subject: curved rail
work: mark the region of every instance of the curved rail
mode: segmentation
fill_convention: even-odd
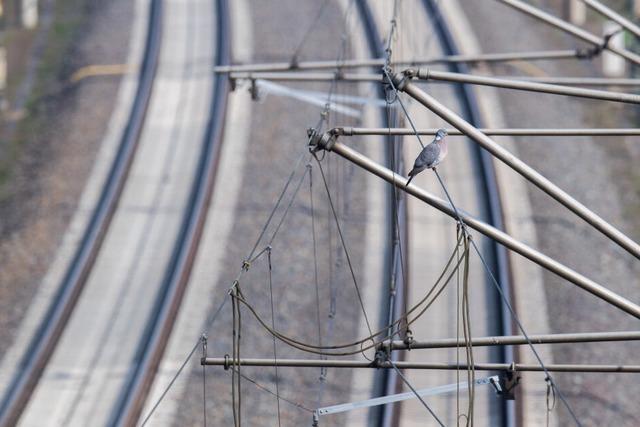
[[[474,144],[472,154],[482,178],[482,190],[486,196],[485,210],[491,224],[500,229],[504,229],[502,207],[492,159],[490,155]],[[434,0],[423,0],[425,10],[431,21],[446,56],[459,54],[454,40],[439,12],[437,4]],[[488,247],[494,271],[505,295],[508,299],[511,293],[510,274],[506,249],[492,241]],[[472,90],[467,85],[457,85],[456,90],[465,119],[479,128],[481,123],[477,100]],[[384,56],[376,26],[366,2],[359,0],[358,5],[365,27],[372,55],[379,58]],[[387,427],[399,424],[399,412],[394,410],[393,405],[384,405],[379,408],[379,413],[371,413],[371,418],[376,421],[376,425]],[[394,370],[383,371],[375,384],[377,394],[389,394],[397,392],[398,380]],[[500,306],[501,310],[497,327],[502,335],[509,335],[513,331],[509,314],[496,293],[494,303]],[[502,425],[510,427],[516,425],[515,410],[513,404],[505,403],[502,407]],[[407,239],[406,211],[403,204],[392,221],[398,218],[397,224],[393,221],[391,227],[400,227],[400,239]],[[399,263],[391,261],[391,265],[387,267],[390,278],[402,286],[403,281],[398,268]],[[502,361],[514,360],[512,347],[502,347],[499,357]],[[468,67],[462,63],[453,63],[448,66],[453,71],[464,73]],[[401,304],[407,289],[401,289],[400,297],[396,299],[395,304]],[[396,151],[394,158],[401,158]],[[392,165],[395,171],[399,165]],[[393,150],[395,146],[387,144]],[[387,260],[393,260],[394,255]]]
[[[485,195],[485,207],[488,217],[488,222],[500,230],[504,230],[504,219],[500,197],[492,156],[476,144],[472,144],[471,149],[482,178],[482,188]],[[507,249],[493,241],[489,241],[486,245],[490,252],[490,259],[492,268],[506,298],[511,300],[511,279]],[[439,9],[436,0],[423,0],[424,7],[436,31],[445,55],[455,55],[459,54],[455,41]],[[477,127],[482,127],[481,115],[479,111],[479,104],[471,87],[467,85],[456,85],[455,89],[459,97],[462,108],[462,116],[473,125]],[[498,294],[494,293],[495,298],[493,305],[501,307],[498,328],[501,335],[512,335],[512,326],[510,314],[506,306],[502,302]],[[503,401],[502,410],[502,425],[509,427],[516,425],[516,416],[514,406],[512,402]],[[503,346],[498,356],[503,362],[514,361],[513,347]],[[468,73],[468,66],[464,63],[452,63],[448,65],[450,71],[461,73]]]
[[[140,71],[140,76],[132,108],[115,157],[98,202],[85,231],[80,244],[69,266],[54,298],[19,364],[18,368],[0,405],[0,427],[11,426],[16,424],[41,376],[81,294],[115,212],[126,179],[135,154],[151,95],[160,52],[162,19],[162,0],[151,0],[145,49]]]
[[[383,288],[384,297],[389,299],[388,309],[382,318],[382,325],[391,324],[403,310],[405,306],[408,284],[408,279],[402,275],[407,269],[407,261],[401,248],[406,247],[408,238],[407,223],[406,198],[392,187],[388,190],[387,199],[389,220],[387,224],[387,234],[390,244],[386,247],[385,266],[385,277],[390,288]],[[371,57],[378,58],[383,58],[385,53],[381,38],[371,11],[366,1],[358,0],[357,5],[366,33]],[[374,395],[387,395],[399,392],[401,384],[395,371],[389,370],[379,372],[374,381]],[[393,136],[387,136],[388,142],[385,155],[387,164],[394,172],[403,173],[404,165],[401,145],[393,143]],[[370,418],[377,421],[379,425],[386,426],[399,423],[399,412],[395,410],[396,405],[385,405],[371,409]],[[381,119],[384,126],[392,126],[384,110],[381,114]],[[391,355],[394,361],[397,356],[403,356],[399,351]],[[384,98],[384,90],[380,87],[380,96]]]
[[[217,163],[222,142],[227,99],[229,91],[229,81],[224,74],[216,74],[214,83],[207,127],[203,141],[201,154],[182,225],[158,295],[143,335],[143,340],[139,345],[129,378],[113,410],[109,426],[136,426],[169,338],[190,274],[200,240],[214,184]],[[217,0],[217,23],[216,66],[225,65],[230,63],[229,20],[227,0]]]

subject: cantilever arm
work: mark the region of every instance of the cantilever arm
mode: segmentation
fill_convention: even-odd
[[[640,319],[640,306],[632,302],[601,285],[523,243],[504,232],[458,209],[458,213],[463,221],[470,227],[493,239],[499,243],[527,258],[551,272],[567,280],[635,317]],[[406,185],[407,179],[356,151],[337,141],[336,136],[327,132],[311,141],[316,145],[315,150],[323,149],[334,152],[344,158],[378,176],[403,191],[432,206],[451,217],[456,219],[456,213],[450,204],[413,184]]]

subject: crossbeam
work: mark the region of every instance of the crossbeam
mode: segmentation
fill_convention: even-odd
[[[464,54],[422,58],[400,61],[391,61],[390,65],[395,67],[400,66],[414,66],[436,64],[459,63],[492,63],[516,61],[523,61],[569,59],[586,59],[585,51],[578,49],[568,49],[564,50],[548,50],[524,52],[487,53],[470,55]],[[341,69],[382,66],[386,64],[386,58],[372,58],[368,59],[347,59],[338,61],[332,60],[302,61],[296,63],[282,62],[226,65],[213,67],[213,71],[218,73],[251,72],[303,71],[308,70]]]
[[[640,136],[640,128],[576,128],[572,129],[544,128],[479,128],[478,130],[488,136],[556,136],[560,137],[571,136]],[[381,136],[390,135],[400,136],[421,135],[435,135],[439,128],[419,129],[415,131],[411,128],[371,128],[349,127],[337,127],[330,130],[330,133],[341,136],[370,136],[377,135]],[[446,130],[449,136],[464,136],[463,132],[454,128],[448,128]]]
[[[525,78],[519,80],[515,78],[499,78],[433,70],[428,68],[421,68],[417,70],[408,70],[402,75],[406,78],[416,77],[421,80],[429,80],[481,85],[517,90],[585,98],[611,101],[635,104],[640,104],[640,95],[583,88],[566,86],[555,84],[541,83],[529,80]]]
[[[250,358],[233,359],[229,357],[219,358],[201,358],[201,365],[208,366],[222,366],[229,369],[235,366],[276,367],[319,368],[344,368],[353,369],[357,368],[368,369],[394,369],[394,365],[399,369],[436,370],[466,370],[472,367],[475,371],[526,371],[539,372],[544,370],[540,365],[534,364],[506,363],[476,363],[472,365],[452,362],[436,363],[408,362],[397,361],[392,364],[388,362],[373,362],[356,360],[300,359]],[[590,364],[551,364],[545,366],[548,372],[580,372],[603,373],[640,373],[640,365]]]
[[[594,343],[624,341],[636,341],[640,340],[640,331],[622,331],[618,332],[582,333],[550,334],[537,334],[525,336],[520,335],[510,336],[501,336],[473,337],[467,344],[463,339],[455,338],[435,339],[427,341],[413,341],[409,343],[397,340],[381,344],[380,348],[384,350],[407,350],[449,348],[463,347],[469,345],[476,347],[511,345],[544,344]]]

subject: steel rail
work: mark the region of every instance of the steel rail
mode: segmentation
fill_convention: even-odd
[[[637,65],[640,65],[640,56],[625,49],[617,48],[608,44],[606,40],[552,15],[526,3],[520,0],[496,0],[502,3],[561,30],[574,36],[594,46],[599,49],[605,49],[620,56]]]
[[[588,223],[635,257],[640,259],[640,246],[634,241],[550,181],[534,169],[505,149],[454,112],[443,105],[434,98],[410,82],[402,75],[397,74],[394,78],[396,86],[433,112],[460,130],[500,160],[513,169]]]
[[[470,215],[458,208],[458,212],[465,224],[519,254],[529,259],[545,269],[574,284],[636,318],[640,318],[640,306],[632,302],[548,256],[515,239],[506,233]],[[364,169],[369,171],[420,200],[434,207],[452,218],[456,219],[456,214],[450,204],[413,184],[406,185],[407,180],[358,152],[343,144],[335,141],[334,137],[326,133],[322,137],[315,141],[318,147],[335,153]]]
[[[381,369],[394,369],[389,362],[372,362],[356,360],[290,359],[280,359],[276,361],[272,358],[243,358],[236,360],[229,357],[219,358],[208,358],[201,358],[201,365],[208,366],[222,366],[228,369],[234,365],[268,367],[309,367]],[[600,373],[640,373],[640,365],[590,364],[547,364],[546,370],[552,372],[577,372]],[[544,371],[540,365],[536,364],[504,363],[476,363],[472,365],[475,370],[482,371],[528,371],[537,372]],[[435,370],[466,370],[471,366],[464,363],[447,362],[441,363],[395,362],[396,367],[400,369]]]
[[[206,130],[202,143],[202,151],[181,228],[175,244],[173,253],[165,272],[160,291],[148,320],[145,333],[136,353],[133,369],[113,409],[109,425],[132,427],[136,426],[163,355],[188,282],[205,223],[214,184],[217,163],[222,142],[229,82],[225,75],[217,75],[212,89],[212,98]],[[230,58],[228,5],[227,0],[217,0],[216,21],[217,32],[216,41],[216,64],[227,64]]]
[[[493,157],[488,152],[476,144],[471,144],[470,149],[472,158],[476,164],[482,178],[478,184],[480,188],[485,193],[484,206],[489,223],[499,230],[505,231],[504,217]],[[483,246],[483,250],[487,251],[487,261],[490,265],[504,299],[512,303],[513,288],[510,265],[510,261],[506,248],[489,239]],[[458,54],[459,51],[455,40],[447,25],[446,17],[439,8],[439,2],[432,0],[423,0],[423,5],[439,37],[440,43],[444,51],[448,54]],[[476,127],[482,127],[482,116],[474,89],[468,85],[455,85],[454,89],[461,100],[461,115]],[[501,335],[512,335],[513,320],[507,304],[501,299],[498,292],[488,294],[494,297],[491,302],[499,309],[496,314],[497,333]],[[513,401],[503,400],[499,403],[501,415],[501,423],[503,427],[512,427],[518,425],[516,406]],[[502,346],[497,355],[500,363],[515,359],[514,348],[510,346]],[[460,73],[468,73],[469,69],[466,63],[453,63],[449,65],[449,71]],[[575,49],[574,55],[579,56],[582,51]]]
[[[406,251],[403,255],[400,248],[406,248],[408,235],[407,224],[406,199],[398,192],[391,188],[386,188],[385,193],[387,216],[386,224],[388,240],[385,246],[384,285],[382,289],[382,299],[388,301],[387,310],[381,315],[380,326],[391,324],[396,320],[406,302],[409,284],[408,279],[403,273],[407,267]],[[371,10],[366,0],[358,0],[356,4],[363,23],[369,49],[371,55],[381,58],[385,55],[384,46]],[[372,395],[387,395],[397,393],[401,387],[399,378],[395,370],[385,370],[374,375]],[[378,427],[390,427],[398,422],[399,412],[395,405],[385,405],[370,409],[368,419]],[[390,140],[385,149],[385,159],[387,166],[398,173],[403,167],[401,146]],[[382,121],[385,125],[390,126],[389,118],[386,113],[385,109],[379,109]],[[378,96],[382,99],[386,98],[383,85],[377,85]],[[391,355],[392,361],[398,361],[404,357],[401,353]],[[384,58],[382,63],[372,65],[380,67],[384,64]]]
[[[67,269],[54,298],[21,360],[20,364],[0,405],[0,426],[11,426],[16,424],[40,378],[53,352],[80,296],[101,246],[114,214],[134,157],[150,99],[160,51],[162,18],[162,0],[151,0],[149,4],[149,16],[144,53],[134,100],[115,156],[98,201],[73,258]]]
[[[561,137],[568,136],[640,136],[640,128],[575,128],[569,129],[547,128],[478,128],[479,131],[489,136],[556,136]],[[417,132],[410,128],[371,128],[349,127],[337,127],[330,130],[330,133],[339,136],[364,136],[385,135],[408,136],[413,135]],[[437,128],[431,128],[427,129],[417,129],[418,135],[435,135],[438,130]],[[467,136],[461,131],[454,128],[446,129],[449,136]]]
[[[628,341],[636,341],[640,340],[640,331],[623,331],[619,332],[568,333],[560,334],[534,334],[527,337],[521,335],[503,336],[474,337],[467,342],[474,347],[512,345],[528,345],[529,341],[533,344],[560,344],[583,343],[594,343]],[[399,340],[395,340],[390,343],[385,341],[378,347],[383,350],[410,350],[452,348],[463,347],[467,344],[457,338],[447,338],[445,339],[435,339],[427,341],[414,341],[409,344]]]
[[[466,55],[460,54],[435,57],[419,58],[403,61],[391,61],[390,65],[395,67],[400,66],[412,66],[436,64],[465,63],[473,64],[478,63],[490,63],[520,61],[566,59],[585,59],[584,51],[577,49],[567,49],[565,50],[549,50],[525,52],[513,52]],[[385,58],[371,58],[369,59],[349,59],[338,61],[331,60],[317,61],[303,61],[293,65],[289,62],[258,63],[252,64],[236,64],[224,66],[217,66],[213,68],[213,72],[224,73],[251,72],[267,72],[311,70],[360,68],[381,66],[385,64]]]
[[[410,78],[415,77],[421,80],[429,81],[430,80],[479,85],[510,89],[569,96],[618,102],[636,104],[640,104],[640,95],[624,93],[555,85],[526,80],[521,80],[489,77],[474,75],[439,71],[424,68],[416,70],[410,69],[404,72],[403,79],[398,80],[398,84],[405,78]]]
[[[579,0],[604,16],[620,24],[623,28],[632,33],[637,37],[640,37],[640,27],[639,27],[631,21],[626,18],[598,1],[594,0]]]

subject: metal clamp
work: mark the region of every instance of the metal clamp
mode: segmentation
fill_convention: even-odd
[[[498,393],[506,400],[515,400],[515,387],[519,384],[521,377],[517,374],[516,367],[514,362],[512,362],[508,370],[504,371],[500,374],[500,384],[502,391]]]

